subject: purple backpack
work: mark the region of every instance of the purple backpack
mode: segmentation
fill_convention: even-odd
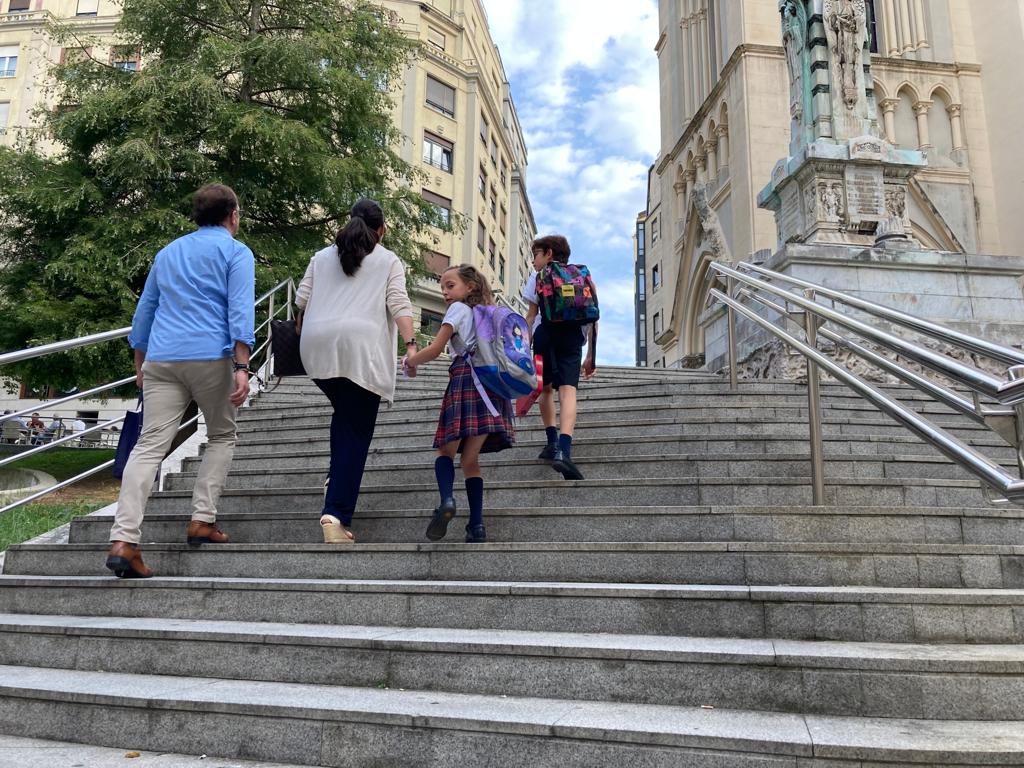
[[[492,414],[497,415],[497,410],[490,401],[484,388],[505,399],[513,400],[528,394],[537,388],[537,380],[532,353],[529,346],[528,325],[525,318],[508,308],[495,305],[476,305],[473,310],[477,342],[469,360],[477,388]]]

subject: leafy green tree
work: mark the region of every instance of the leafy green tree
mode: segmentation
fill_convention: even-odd
[[[393,123],[391,93],[417,49],[377,6],[358,0],[125,0],[112,57],[94,55],[96,42],[78,39],[67,27],[51,30],[71,54],[51,70],[56,107],[40,112],[40,129],[13,150],[0,150],[0,349],[13,349],[128,325],[155,254],[168,241],[195,228],[188,219],[191,193],[203,184],[219,180],[238,191],[244,213],[239,237],[256,253],[259,288],[267,288],[284,277],[300,277],[311,254],[332,240],[354,200],[364,195],[379,199],[389,220],[387,243],[415,272],[422,269],[421,249],[442,219],[418,194],[421,175],[397,155],[403,139]],[[123,376],[130,367],[126,344],[114,342],[63,356],[65,360],[25,363],[15,374],[66,387]],[[139,71],[130,71],[118,63],[141,56]]]

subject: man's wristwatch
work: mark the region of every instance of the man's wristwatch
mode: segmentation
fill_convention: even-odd
[[[233,360],[233,371],[237,372],[241,371],[250,372],[249,365],[248,363],[234,362]]]
[[[409,346],[418,346],[418,345],[415,339],[411,340],[405,340],[405,345],[408,349]]]

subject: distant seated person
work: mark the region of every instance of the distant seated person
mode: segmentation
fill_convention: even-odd
[[[87,428],[85,422],[80,419],[75,419],[71,425],[71,429],[76,433],[84,431]]]
[[[14,413],[12,410],[8,409],[3,412],[3,417],[0,422],[13,422],[21,429],[27,430],[28,428],[24,419],[20,417],[7,418],[10,414]]]
[[[35,434],[45,430],[45,424],[41,419],[38,413],[33,413],[29,422],[28,423],[28,428]]]

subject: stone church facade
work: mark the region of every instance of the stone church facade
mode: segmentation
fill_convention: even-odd
[[[1024,121],[1024,98],[1017,82],[1024,42],[1024,0],[854,0],[867,19],[868,72],[866,115],[870,133],[885,140],[896,152],[924,159],[896,200],[907,232],[921,253],[942,254],[937,258],[905,256],[910,272],[897,276],[884,275],[873,284],[859,278],[841,288],[857,290],[877,301],[929,314],[928,304],[956,305],[951,315],[931,314],[976,332],[993,331],[992,323],[1024,312],[1024,300],[1014,278],[1024,272],[1024,217],[1018,212],[1024,197],[1024,151],[1012,133]],[[758,209],[758,196],[776,173],[779,159],[790,156],[792,128],[805,99],[809,111],[822,99],[820,75],[812,63],[805,96],[794,92],[787,55],[780,12],[777,2],[725,2],[721,0],[660,0],[660,12],[661,150],[652,172],[644,223],[643,317],[637,319],[645,340],[648,366],[697,367],[704,365],[716,320],[706,310],[706,265],[724,252],[712,240],[723,240],[730,258],[766,260],[792,239],[778,228],[772,211]],[[842,203],[827,183],[817,206],[837,219]],[[721,230],[710,238],[699,211],[702,205],[713,211]],[[813,249],[790,248],[788,258],[815,262]],[[795,28],[798,35],[815,34],[814,18]],[[828,273],[833,282],[845,280],[841,270]],[[805,269],[803,274],[822,279],[821,270]],[[798,43],[813,50],[813,39]]]

